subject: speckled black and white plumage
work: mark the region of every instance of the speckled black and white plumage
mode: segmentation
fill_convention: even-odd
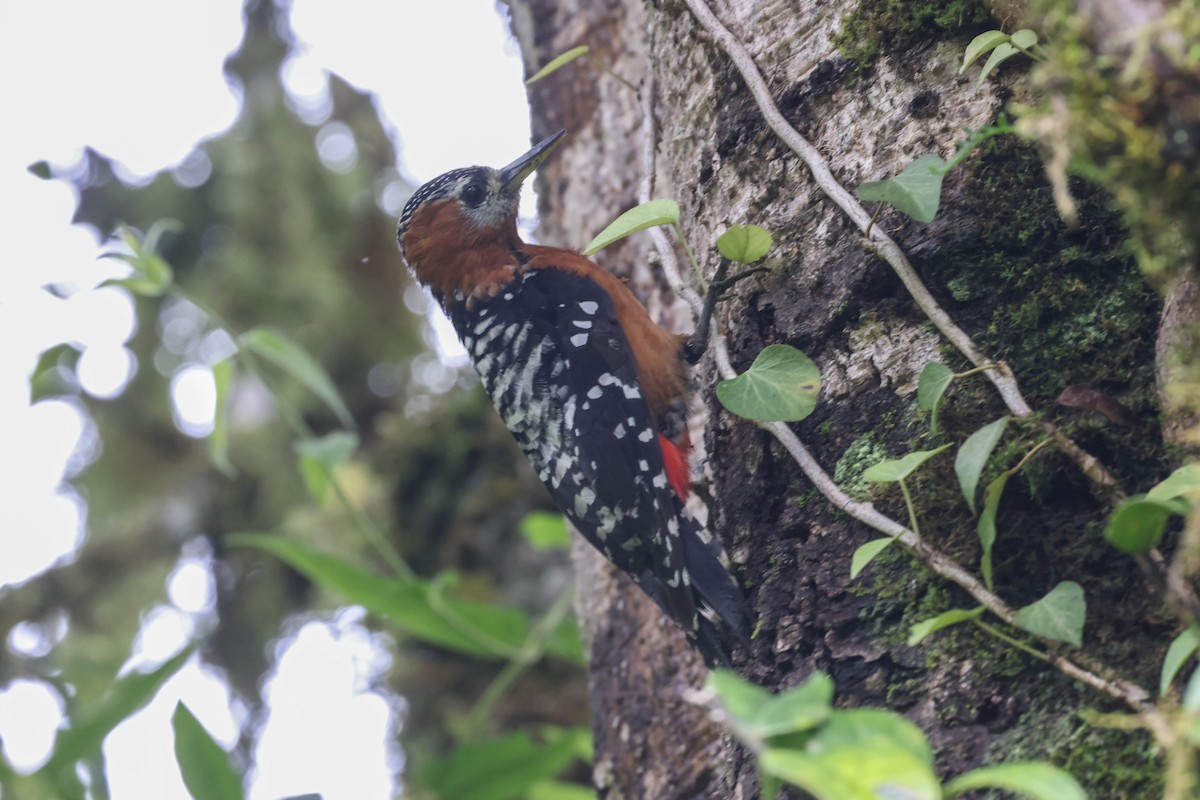
[[[722,565],[717,545],[702,540],[702,528],[686,511],[668,479],[655,421],[639,388],[636,364],[608,293],[588,277],[554,269],[517,270],[512,280],[492,297],[439,298],[461,338],[492,401],[560,509],[589,542],[626,573],[679,624],[710,665],[728,664],[731,643],[748,637],[740,591]]]

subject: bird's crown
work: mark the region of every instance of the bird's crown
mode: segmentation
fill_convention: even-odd
[[[429,205],[450,202],[457,203],[458,213],[469,227],[478,229],[498,226],[516,215],[520,185],[545,159],[565,133],[561,131],[544,140],[507,166],[498,169],[482,166],[472,166],[449,171],[425,183],[409,198],[399,218],[397,236],[401,251],[405,256],[405,237],[421,209]]]

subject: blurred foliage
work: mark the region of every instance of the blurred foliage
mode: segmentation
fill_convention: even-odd
[[[538,636],[536,613],[556,606],[570,580],[562,551],[534,551],[519,534],[520,519],[547,499],[473,379],[437,362],[424,340],[423,296],[411,283],[395,248],[393,215],[410,190],[395,170],[397,154],[371,97],[331,74],[327,108],[304,107],[284,92],[279,74],[294,45],[285,10],[266,0],[247,1],[245,40],[226,62],[226,78],[242,93],[242,112],[230,130],[200,144],[181,165],[142,183],[126,182],[110,159],[90,149],[66,176],[79,192],[76,220],[107,240],[128,225],[124,254],[162,219],[175,221],[145,251],[170,267],[157,287],[134,283],[138,329],[129,343],[139,368],[119,398],[101,401],[85,396],[73,376],[79,352],[69,342],[45,352],[30,383],[34,398],[73,397],[95,425],[88,465],[71,482],[87,503],[87,541],[72,561],[19,586],[0,589],[0,636],[22,623],[49,632],[65,620],[67,633],[43,655],[0,649],[0,686],[19,676],[48,680],[74,709],[110,709],[114,677],[131,655],[141,621],[152,608],[167,603],[166,580],[182,554],[211,553],[217,595],[215,612],[199,620],[201,657],[220,670],[249,709],[236,761],[247,764],[263,715],[261,687],[289,619],[328,610],[348,601],[291,565],[258,549],[228,546],[228,535],[267,530],[309,550],[333,553],[382,575],[381,547],[412,567],[424,592],[442,592],[451,570],[458,604],[508,606]],[[572,659],[540,661],[519,647],[504,670],[425,638],[400,636],[387,690],[406,696],[405,748],[430,758],[466,734],[456,721],[475,719],[466,736],[485,736],[536,723],[573,731],[587,720],[583,675]],[[259,368],[224,369],[227,452],[215,461],[205,441],[182,434],[172,415],[170,381],[183,367],[227,365],[240,345],[259,357]],[[104,734],[153,694],[125,704],[110,726],[87,740],[83,759],[98,796],[107,796],[97,750]],[[299,352],[313,360],[307,375],[328,376],[345,411],[295,369]],[[197,759],[220,759],[189,715],[185,723]],[[555,626],[549,647],[578,647],[570,625]],[[322,161],[317,143],[334,137],[347,157]],[[480,702],[499,672],[510,677],[499,696]],[[350,421],[359,439],[336,439]],[[471,715],[478,701],[488,713],[483,721]],[[365,519],[382,540],[363,535]],[[54,768],[78,785],[75,770]],[[531,668],[538,680],[515,680]]]

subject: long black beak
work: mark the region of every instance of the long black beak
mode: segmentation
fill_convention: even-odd
[[[508,165],[498,170],[503,190],[515,190],[532,173],[540,166],[564,135],[566,131],[559,131],[536,145],[530,150]]]

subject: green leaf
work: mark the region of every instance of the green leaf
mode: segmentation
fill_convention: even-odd
[[[489,659],[507,659],[528,640],[531,624],[527,615],[517,609],[473,601],[444,594],[430,581],[388,579],[360,569],[343,561],[276,536],[253,534],[235,534],[225,538],[228,545],[254,547],[276,556],[324,588],[386,619],[406,633],[423,641],[475,657]],[[575,663],[584,663],[584,658],[578,630],[569,618],[550,638],[546,645],[547,652]]]
[[[1181,703],[1182,708],[1186,711],[1194,714],[1200,711],[1200,668],[1193,671],[1184,692]],[[1200,745],[1200,736],[1196,736],[1194,740],[1197,745]],[[1200,728],[1200,720],[1197,724],[1193,730]]]
[[[185,705],[179,701],[172,718],[175,754],[186,788],[195,800],[241,800],[244,796],[241,778],[232,768],[228,755],[215,741]]]
[[[932,754],[921,731],[899,715],[875,709],[835,710],[835,714],[809,739],[803,749],[769,748],[762,756],[760,765],[763,770],[805,790],[818,800],[941,800],[941,788],[932,766]]]
[[[525,797],[532,787],[558,775],[575,759],[578,746],[576,739],[590,737],[589,731],[580,728],[565,731],[555,740],[545,744],[535,743],[526,732],[518,732],[487,740],[462,744],[447,757],[430,762],[416,772],[417,781],[441,798],[449,800],[513,800]]]
[[[1016,47],[1022,50],[1028,50],[1038,43],[1038,36],[1035,31],[1026,28],[1014,32],[1010,38],[1011,43]]]
[[[954,372],[940,362],[930,362],[923,369],[919,378],[917,394],[918,400],[918,407],[923,411],[931,413],[931,433],[937,433],[938,410],[945,392],[953,380]]]
[[[851,579],[855,579],[868,564],[895,541],[895,537],[886,537],[872,540],[858,547],[854,553],[852,559],[850,575]]]
[[[717,245],[719,252],[726,258],[735,263],[750,264],[764,257],[772,245],[772,238],[770,233],[758,225],[733,225],[718,238]]]
[[[776,695],[741,678],[731,671],[717,670],[709,675],[707,688],[716,693],[727,716],[729,726],[743,741],[757,743],[770,739],[812,729],[826,721],[831,713],[834,688],[831,679],[823,673],[816,672],[799,685]]]
[[[760,796],[762,800],[775,800],[782,789],[782,780],[773,774],[765,772],[762,768],[760,763],[758,771],[759,775],[759,782],[761,789]]]
[[[519,526],[522,534],[534,549],[541,550],[548,550],[552,549],[561,550],[569,548],[570,544],[570,538],[565,519],[562,514],[542,511],[536,511],[528,514],[521,520]]]
[[[825,673],[815,672],[801,684],[772,697],[762,708],[753,723],[753,731],[764,739],[812,729],[828,719],[832,710],[834,687],[832,680]]]
[[[1188,659],[1200,649],[1200,631],[1190,626],[1173,639],[1164,658],[1160,680],[1160,694],[1165,695],[1169,689],[1176,676]]]
[[[297,344],[276,330],[257,326],[240,336],[240,346],[274,364],[304,385],[331,408],[345,427],[353,429],[355,425],[352,416],[332,380],[321,364]]]
[[[180,670],[192,655],[193,649],[188,647],[150,672],[133,672],[116,679],[94,707],[83,710],[69,727],[59,730],[50,760],[38,772],[52,777],[62,770],[73,770],[77,761],[99,754],[103,741],[113,729],[152,700],[164,683]]]
[[[821,376],[818,366],[802,352],[787,345],[769,345],[761,351],[749,369],[735,378],[721,381],[716,388],[717,399],[731,412],[746,419],[764,421],[799,421],[810,415],[815,407],[820,390]]]
[[[1083,629],[1086,616],[1086,602],[1082,586],[1072,581],[1064,581],[1055,586],[1046,596],[1016,612],[1014,622],[1018,627],[1044,638],[1068,643],[1077,647],[1081,646]]]
[[[592,788],[578,784],[572,784],[551,780],[547,780],[532,785],[526,795],[525,800],[596,800],[596,792]]]
[[[118,229],[118,236],[129,249],[130,253],[110,252],[103,253],[100,257],[124,261],[132,267],[134,274],[130,277],[105,281],[102,285],[115,285],[123,287],[137,295],[153,297],[163,295],[173,282],[173,272],[169,264],[154,251],[158,241],[164,231],[178,228],[180,224],[172,220],[162,220],[152,226],[144,241],[140,241],[132,229],[122,224]]]
[[[1022,794],[1037,800],[1087,800],[1087,795],[1077,781],[1067,772],[1053,765],[1042,762],[1020,762],[978,768],[950,781],[946,786],[947,797],[982,788],[997,788]]]
[[[976,86],[982,85],[990,73],[1006,60],[1022,51],[1011,44],[1006,42],[1001,44],[994,49],[982,69],[981,73]]]
[[[925,620],[914,625],[911,630],[907,642],[908,646],[915,646],[930,634],[947,627],[963,622],[979,618],[985,610],[982,606],[971,610],[957,609],[952,609],[942,613],[933,618]]]
[[[1169,500],[1179,497],[1183,497],[1200,493],[1200,463],[1190,463],[1178,468],[1168,477],[1151,489],[1147,494],[1148,498],[1156,500]]]
[[[960,486],[972,513],[976,513],[975,495],[979,479],[986,464],[1003,433],[1008,421],[1008,417],[1002,417],[973,433],[959,448],[955,462],[955,470]]]
[[[903,213],[920,222],[927,223],[933,220],[940,206],[940,190],[946,170],[946,161],[934,154],[926,154],[907,165],[899,175],[884,180],[864,183],[857,187],[856,192],[861,200],[888,202]]]
[[[65,343],[44,350],[39,357],[30,380],[30,404],[49,397],[77,394],[78,382],[74,370],[82,352],[74,345]]]
[[[772,699],[771,693],[762,687],[745,680],[730,670],[719,669],[711,671],[705,687],[717,694],[723,707],[732,721],[752,721]]]
[[[358,448],[359,438],[355,433],[344,431],[335,431],[323,437],[302,439],[296,443],[295,448],[300,457],[300,466],[302,475],[313,498],[319,501],[323,500],[332,474],[336,467],[350,459]]]
[[[565,52],[554,58],[533,75],[526,79],[525,84],[530,85],[553,73],[563,66],[580,57],[586,55],[589,51],[590,47],[585,45],[576,47]]]
[[[179,220],[164,218],[153,222],[142,240],[142,248],[146,251],[157,253],[160,249],[159,243],[163,235],[168,232],[177,233],[183,230],[183,225]]]
[[[932,450],[915,451],[906,455],[899,459],[881,461],[864,471],[863,476],[866,480],[884,483],[893,483],[904,479],[929,459],[947,449],[951,445],[947,444]]]
[[[172,282],[173,276],[171,269],[167,263],[157,255],[151,253],[140,256],[131,256],[119,253],[105,253],[100,256],[124,261],[134,267],[134,274],[126,278],[115,278],[104,281],[100,286],[119,286],[139,296],[156,297],[165,293]]]
[[[237,472],[229,458],[228,444],[229,424],[229,392],[234,379],[236,368],[236,361],[232,357],[221,360],[212,366],[216,393],[213,429],[208,438],[208,448],[210,457],[216,467],[228,477],[235,477]]]
[[[996,519],[999,503],[1010,474],[1006,471],[989,483],[985,490],[984,505],[977,524],[977,532],[982,546],[981,565],[981,571],[988,589],[993,591],[993,548],[997,533],[996,526]]]
[[[966,49],[963,63],[958,74],[961,74],[973,63],[984,54],[992,50],[1001,44],[1009,41],[1010,37],[1001,30],[992,30],[980,34],[973,39]]]
[[[627,211],[621,215],[592,240],[582,253],[586,256],[590,256],[607,246],[638,231],[659,225],[678,223],[680,214],[678,204],[672,199],[657,199],[646,202]]]
[[[1105,530],[1105,536],[1109,543],[1123,552],[1134,554],[1146,552],[1156,546],[1165,529],[1168,518],[1173,514],[1184,515],[1188,513],[1188,504],[1180,499],[1152,499],[1147,495],[1132,497],[1124,500],[1111,515]]]

